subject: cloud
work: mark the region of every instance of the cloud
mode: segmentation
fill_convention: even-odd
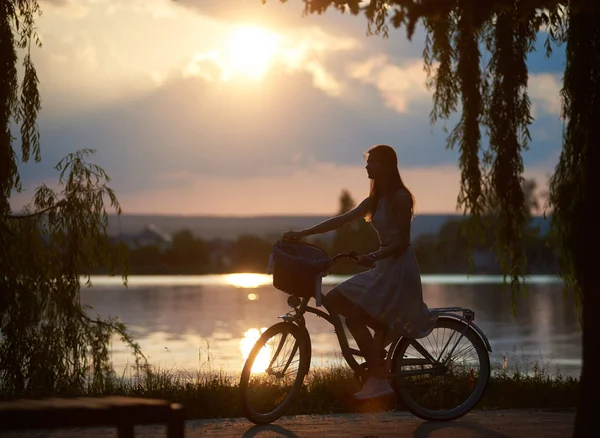
[[[89,5],[79,0],[41,0],[41,9],[46,10],[46,5],[53,12],[58,13],[69,19],[81,19],[87,16],[90,10]]]
[[[558,74],[546,73],[535,73],[529,75],[528,89],[528,93],[532,102],[532,113],[534,117],[546,115],[560,116],[562,108],[562,101],[560,95],[560,91],[562,87],[562,82]]]
[[[184,78],[194,77],[198,77],[208,82],[213,82],[227,79],[228,75],[227,76],[226,68],[220,60],[218,53],[214,50],[204,53],[196,53],[183,69],[182,74]]]
[[[403,66],[391,64],[384,53],[350,67],[350,76],[362,82],[372,85],[377,89],[386,105],[400,113],[405,113],[409,111],[409,106],[416,103],[420,103],[431,98],[431,94],[426,87],[426,74],[423,68],[423,63],[422,59],[407,61]]]
[[[182,70],[184,77],[199,77],[210,82],[249,78],[248,71],[255,70],[260,73],[257,78],[263,80],[264,73],[269,71],[275,74],[294,74],[298,72],[308,72],[312,78],[313,86],[333,96],[339,96],[343,94],[344,84],[342,80],[338,78],[336,60],[338,54],[361,49],[361,45],[357,40],[347,37],[340,37],[329,34],[318,28],[307,28],[302,31],[290,30],[274,33],[259,28],[256,30],[276,40],[272,53],[265,55],[259,48],[247,47],[246,50],[256,50],[256,54],[250,54],[239,67],[239,59],[235,59],[239,54],[239,47],[235,52],[233,58],[227,49],[213,49],[203,52],[197,52]],[[253,62],[257,58],[264,58],[264,66]],[[233,27],[234,36],[237,30]]]
[[[347,189],[356,201],[361,201],[368,193],[369,183],[363,166],[346,166],[329,163],[316,163],[305,168],[290,167],[285,175],[268,173],[258,177],[234,179],[216,175],[185,174],[162,176],[179,180],[181,184],[175,186],[144,190],[133,193],[122,193],[119,198],[126,214],[146,213],[168,214],[174,212],[184,215],[222,214],[229,215],[295,214],[335,214],[342,189]],[[458,172],[455,166],[440,166],[428,168],[403,169],[403,177],[418,199],[418,213],[446,212],[455,210],[458,183]]]
[[[51,178],[54,174],[51,167],[68,153],[80,148],[92,148],[98,151],[92,160],[105,167],[121,190],[132,191],[157,188],[171,183],[155,178],[159,174],[187,173],[201,175],[218,175],[235,180],[267,174],[286,175],[291,165],[300,169],[318,162],[362,165],[362,154],[371,144],[384,142],[396,146],[402,163],[407,166],[434,164],[456,158],[454,153],[443,149],[443,137],[431,134],[426,117],[402,117],[387,109],[364,89],[365,99],[352,101],[336,98],[312,86],[313,79],[309,73],[272,74],[268,79],[269,87],[254,86],[236,81],[212,83],[199,77],[170,77],[146,92],[120,100],[111,100],[96,107],[56,120],[56,115],[42,112],[40,123],[43,157],[43,164],[22,167],[24,179]],[[363,110],[363,104],[371,107]]]
[[[181,9],[177,3],[172,0],[134,0],[134,10],[138,12],[147,14],[156,19],[173,19],[179,17]],[[122,1],[117,2],[114,4],[122,4]]]
[[[422,25],[417,25],[412,42],[407,40],[405,28],[399,29],[389,28],[389,39],[379,35],[368,35],[368,23],[364,13],[357,16],[346,13],[342,13],[332,8],[322,14],[305,14],[304,3],[298,0],[282,2],[278,0],[268,0],[265,5],[259,0],[175,0],[179,4],[185,6],[199,15],[209,17],[225,22],[251,23],[268,26],[281,31],[297,29],[301,30],[313,27],[321,28],[331,35],[350,37],[367,44],[375,51],[387,51],[392,58],[413,57],[421,56],[423,48],[424,32]]]
[[[271,25],[280,25],[286,27],[302,20],[303,6],[298,2],[280,3],[279,0],[272,0],[268,1],[264,4],[259,0],[175,0],[176,3],[183,6],[196,13],[219,20],[231,22],[250,22]]]
[[[374,143],[387,143],[397,149],[401,170],[408,184],[417,192],[421,211],[453,211],[458,191],[457,151],[445,149],[445,135],[440,126],[430,126],[428,116],[433,102],[424,85],[420,42],[408,43],[404,35],[392,34],[390,39],[364,38],[365,18],[335,15],[299,17],[297,4],[292,8],[271,0],[267,6],[286,16],[267,28],[278,35],[281,49],[260,81],[233,74],[222,44],[241,21],[225,19],[234,1],[198,2],[193,9],[168,0],[118,2],[106,0],[83,2],[93,12],[77,21],[58,14],[58,2],[40,24],[45,48],[34,53],[42,88],[43,110],[39,120],[43,163],[22,166],[22,175],[28,191],[22,196],[29,197],[34,184],[57,179],[52,167],[68,153],[83,147],[98,150],[92,160],[106,169],[127,211],[178,210],[202,213],[270,213],[327,212],[336,208],[340,189],[349,188],[357,199],[367,192],[362,153]],[[558,79],[547,72],[532,73],[530,94],[539,116],[532,127],[533,143],[525,155],[526,170],[556,159],[560,146],[560,125],[556,123],[551,97]],[[177,14],[177,20],[143,9],[168,7]],[[261,8],[259,0],[249,0],[241,7]],[[68,8],[71,2],[64,0],[61,7]]]
[[[311,74],[314,86],[333,96],[339,96],[343,94],[344,85],[334,72],[338,53],[347,54],[353,51],[362,52],[363,46],[360,41],[354,38],[330,34],[317,27],[311,27],[300,30],[294,30],[284,33],[284,40],[281,49],[281,56],[277,59],[286,71],[305,71]]]
[[[113,15],[125,10],[133,11],[138,14],[145,14],[155,19],[174,18],[178,15],[177,12],[182,9],[177,3],[172,0],[41,0],[42,9],[46,10],[46,6],[51,7],[50,11],[70,19],[82,19],[88,17],[93,10],[95,13],[102,12],[109,15]]]
[[[190,215],[222,215],[245,216],[249,215],[308,214],[330,215],[335,214],[342,189],[348,190],[356,202],[361,200],[368,194],[368,182],[363,165],[344,165],[310,161],[299,167],[292,164],[280,167],[280,171],[264,173],[260,175],[245,175],[235,178],[225,175],[181,171],[157,170],[152,177],[157,184],[139,187],[133,190],[113,183],[125,214],[140,214],[144,213]],[[418,214],[455,212],[460,180],[460,172],[456,164],[450,163],[426,167],[399,166],[404,181],[416,197]],[[548,179],[556,163],[557,154],[545,162],[525,168],[525,178],[537,180],[537,194],[541,196],[547,191]],[[13,209],[17,210],[30,199],[32,188],[39,182],[30,181],[28,185],[29,191],[12,198]],[[144,175],[138,175],[135,169],[130,169],[131,176],[148,181]]]
[[[240,186],[252,190],[267,190],[267,182],[273,182],[274,190],[291,191],[303,189],[306,199],[320,192],[317,185],[302,185],[299,180],[324,181],[328,168],[335,183],[330,190],[338,190],[343,181],[335,176],[339,169],[358,169],[351,179],[364,180],[363,153],[373,143],[389,143],[397,149],[401,170],[409,175],[413,172],[422,189],[421,197],[439,195],[442,187],[456,191],[456,185],[448,185],[448,177],[434,177],[435,173],[426,173],[424,169],[456,169],[457,153],[444,148],[445,135],[439,130],[432,132],[425,114],[403,115],[389,109],[372,97],[355,103],[335,98],[311,86],[311,77],[305,73],[278,75],[270,78],[268,89],[246,87],[242,84],[226,83],[217,86],[199,78],[172,79],[148,93],[127,101],[110,103],[58,124],[41,119],[43,163],[22,167],[25,181],[52,180],[55,176],[52,166],[67,153],[80,148],[93,148],[99,152],[91,159],[106,169],[118,192],[133,199],[140,193],[181,193],[191,186],[200,187],[198,181],[230,187]],[[539,150],[539,162],[556,147]]]

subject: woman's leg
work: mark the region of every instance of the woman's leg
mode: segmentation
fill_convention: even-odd
[[[378,336],[378,332],[382,330],[379,323],[372,318],[361,308],[356,305],[351,315],[346,318],[346,323],[350,331],[354,337],[359,347],[365,358],[370,376],[377,378],[385,378],[386,374],[385,365],[381,359],[381,336]],[[369,327],[373,328],[376,336],[372,336]]]
[[[346,298],[342,293],[334,289],[327,294],[325,299],[328,307],[346,318],[346,324],[357,344],[359,349],[364,356],[367,366],[372,377],[381,378],[385,377],[386,371],[384,366],[380,360],[380,356],[381,346],[375,344],[381,344],[380,340],[381,336],[375,336],[379,342],[375,343],[374,338],[369,330],[369,326],[380,333],[383,329],[382,325],[369,315],[360,307],[356,305]]]

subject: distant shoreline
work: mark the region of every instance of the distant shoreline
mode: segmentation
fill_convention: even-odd
[[[272,285],[272,277],[266,274],[250,273],[231,273],[229,274],[168,275],[128,275],[128,283],[129,287],[140,286],[224,286],[229,287],[233,286],[249,289],[268,286]],[[503,275],[473,275],[469,276],[462,274],[422,274],[421,279],[423,284],[460,285],[503,284]],[[111,287],[123,285],[121,276],[95,275],[90,278],[94,286],[105,287]],[[525,278],[526,284],[565,284],[557,275],[532,275]],[[335,285],[351,276],[330,275],[323,278],[323,285]],[[243,280],[236,284],[236,276],[247,276],[251,276],[247,286],[243,286]],[[511,284],[508,278],[506,285]],[[81,277],[82,284],[85,278]]]
[[[164,232],[171,234],[186,229],[190,231],[196,237],[208,240],[217,239],[235,239],[241,235],[247,234],[256,235],[262,238],[271,238],[275,240],[286,230],[304,228],[327,219],[327,215],[295,215],[235,216],[212,216],[206,215],[190,216],[178,215],[124,214],[120,216],[109,215],[108,228],[109,235],[116,236],[138,232],[151,223]],[[447,214],[417,214],[412,222],[411,231],[411,236],[413,240],[424,234],[436,234],[449,219],[460,219],[464,217],[462,213],[449,213]],[[545,234],[550,228],[550,219],[542,216],[533,216],[534,224],[539,227],[541,233]]]

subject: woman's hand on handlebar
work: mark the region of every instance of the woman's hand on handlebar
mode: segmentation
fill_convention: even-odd
[[[282,240],[287,241],[297,241],[307,236],[306,235],[303,231],[288,231],[283,233]]]
[[[368,267],[372,267],[377,260],[377,259],[373,257],[372,253],[360,255],[353,250],[346,253],[341,253],[331,258],[333,262],[341,257],[347,257],[362,266]]]
[[[372,255],[372,253],[368,253],[370,254],[365,254],[361,255],[356,259],[357,263],[358,264],[365,267],[372,267],[376,260]]]

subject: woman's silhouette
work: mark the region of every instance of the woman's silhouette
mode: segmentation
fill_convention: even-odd
[[[358,260],[359,265],[371,268],[350,278],[333,288],[324,298],[326,305],[345,316],[347,325],[365,358],[370,377],[360,392],[354,395],[358,399],[368,399],[392,394],[393,390],[385,377],[385,371],[380,356],[387,333],[417,338],[428,335],[435,325],[435,317],[430,314],[423,300],[419,267],[414,253],[410,245],[410,231],[415,202],[413,195],[402,181],[398,168],[397,155],[392,147],[385,145],[375,145],[365,153],[367,160],[366,168],[370,183],[370,194],[356,208],[344,214],[330,218],[312,227],[297,231],[289,231],[283,234],[283,240],[297,240],[307,236],[332,231],[358,219],[365,218],[376,229],[381,247],[373,253],[361,255]],[[370,326],[375,332],[375,336],[371,335]]]

